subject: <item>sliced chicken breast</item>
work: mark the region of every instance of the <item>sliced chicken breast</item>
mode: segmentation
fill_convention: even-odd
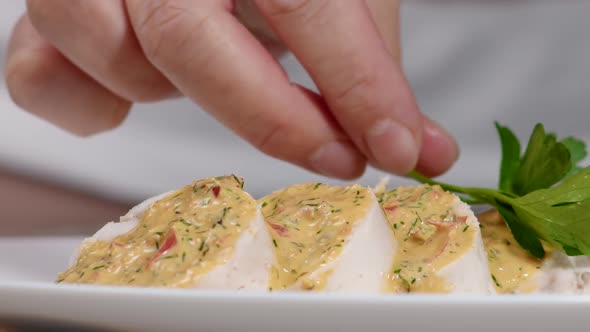
[[[202,179],[174,192],[166,193],[145,201],[129,211],[119,222],[108,223],[93,236],[83,242],[67,270],[59,276],[59,282],[141,286],[180,287],[201,287],[211,289],[235,289],[266,290],[268,286],[268,273],[272,260],[271,245],[264,222],[254,199],[244,191],[242,179],[233,176]]]
[[[377,293],[387,290],[388,282],[387,278],[397,246],[396,242],[375,196],[368,188],[357,185],[343,187],[326,185],[319,183],[307,183],[289,187],[270,194],[259,201],[273,241],[275,261],[270,273],[270,290],[278,291],[312,290],[316,291]]]
[[[390,190],[381,189],[380,202],[387,216],[391,228],[399,244],[398,250],[392,265],[392,291],[399,293],[412,292],[435,293],[462,293],[495,294],[494,285],[489,270],[478,221],[468,205],[464,203],[454,194],[444,191],[438,186],[421,185],[416,187],[401,187]]]
[[[91,237],[84,240],[65,271],[59,275],[58,282],[113,285],[267,291],[311,291],[377,293],[471,293],[480,294],[513,293],[590,293],[590,259],[586,257],[571,257],[547,247],[547,256],[541,260],[534,258],[518,245],[499,214],[493,210],[479,215],[480,222],[468,206],[456,196],[436,186],[425,185],[387,190],[386,183],[381,183],[377,192],[361,185],[333,186],[320,183],[308,183],[291,186],[275,192],[257,201],[243,190],[243,180],[233,175],[200,180],[182,188],[148,199],[132,209],[117,222],[108,223]]]

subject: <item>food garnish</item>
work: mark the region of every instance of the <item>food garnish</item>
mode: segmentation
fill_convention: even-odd
[[[464,187],[440,182],[424,176],[415,171],[410,173],[410,177],[420,182],[440,186],[444,189],[459,194],[464,201],[471,204],[489,204],[499,211],[519,245],[536,257],[542,259],[545,255],[542,241],[563,251],[569,256],[590,255],[590,167],[583,167],[579,164],[587,157],[586,144],[573,136],[558,140],[555,133],[546,133],[542,124],[536,124],[524,152],[521,156],[521,146],[515,134],[507,127],[496,123],[496,128],[501,141],[502,151],[498,188]]]

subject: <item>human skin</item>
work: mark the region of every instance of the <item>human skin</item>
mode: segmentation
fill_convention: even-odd
[[[9,45],[6,68],[7,85],[13,99],[20,107],[78,135],[86,136],[114,128],[124,120],[134,102],[149,102],[178,97],[188,97],[227,127],[265,153],[317,173],[343,179],[352,179],[362,175],[367,164],[395,174],[404,174],[415,169],[432,176],[445,172],[457,158],[459,149],[446,131],[421,113],[400,65],[399,28],[399,2],[390,0],[246,0],[237,2],[226,0],[111,0],[107,1],[27,0],[27,11],[16,25]],[[275,57],[283,50],[289,50],[298,58],[318,88],[319,94],[291,82]]]

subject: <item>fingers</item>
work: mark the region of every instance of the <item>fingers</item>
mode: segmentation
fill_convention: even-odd
[[[459,154],[458,146],[453,138],[445,129],[435,122],[424,116],[423,121],[424,125],[423,130],[421,150],[416,168],[423,174],[429,176],[436,176],[441,174],[448,170],[458,158]],[[366,0],[369,9],[383,40],[388,50],[396,63],[401,63],[400,46],[399,20],[394,18],[399,18],[399,0]]]
[[[239,21],[258,39],[273,56],[277,58],[285,54],[287,51],[284,46],[274,33],[266,20],[261,15],[258,9],[253,1],[235,1],[234,14]]]
[[[317,97],[290,83],[282,69],[276,61],[232,14],[232,1],[208,1],[175,0],[161,1],[127,0],[127,6],[132,25],[147,57],[181,91],[199,104],[216,118],[264,152],[273,156],[326,175],[344,178],[354,178],[363,173],[365,160],[348,140]]]
[[[393,61],[374,24],[364,1],[312,0],[260,0],[256,3],[277,33],[299,59],[314,80],[336,118],[361,151],[368,157],[371,163],[385,170],[400,174],[410,171],[417,163],[421,140],[422,118],[400,69]]]
[[[112,92],[130,101],[152,101],[171,96],[177,93],[175,89],[144,56],[129,24],[126,13],[124,3],[120,0],[101,1],[39,0],[27,0],[28,12],[33,24],[43,36],[47,40],[73,63]]]
[[[46,42],[33,28],[27,16],[23,16],[16,26],[9,44],[7,55],[6,72],[7,87],[11,96],[17,105],[65,129],[80,135],[88,135],[113,128],[123,121],[130,107],[130,103],[105,89],[74,66]]]
[[[373,165],[394,173],[403,174],[411,170],[418,164],[422,138],[423,117],[419,111],[414,98],[398,64],[394,61],[397,50],[394,44],[385,44],[382,38],[392,38],[397,34],[396,25],[390,22],[383,25],[382,31],[378,30],[373,20],[373,15],[377,19],[387,17],[391,18],[393,14],[379,16],[379,10],[398,10],[395,2],[371,2],[373,14],[364,1],[310,0],[258,0],[257,4],[276,32],[299,59],[310,73],[339,123]]]
[[[281,68],[259,42],[231,15],[233,1],[209,1],[171,0],[151,1],[129,0],[126,5],[120,1],[89,1],[81,2],[28,0],[32,23],[26,18],[17,27],[9,51],[7,77],[11,94],[19,105],[65,128],[84,135],[111,128],[123,120],[132,101],[156,100],[178,94],[175,85],[227,126],[268,154],[326,175],[344,178],[354,178],[363,172],[367,159],[380,168],[400,174],[416,167],[425,173],[438,174],[451,166],[456,148],[446,132],[420,114],[400,68],[393,59],[399,59],[398,23],[387,19],[389,10],[398,10],[398,1],[330,1],[324,0],[258,1],[259,7],[277,33],[295,53],[314,78],[327,104],[316,94],[291,84]],[[39,36],[31,24],[44,34]]]

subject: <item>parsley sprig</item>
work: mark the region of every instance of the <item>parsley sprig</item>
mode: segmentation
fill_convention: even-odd
[[[509,128],[496,123],[496,128],[501,141],[502,151],[498,189],[486,188],[463,187],[435,181],[413,171],[410,176],[420,182],[435,185],[440,185],[443,189],[457,193],[467,202],[474,204],[488,204],[498,209],[519,245],[538,258],[544,257],[545,253],[541,240],[553,245],[571,256],[582,255],[590,255],[590,167],[583,168],[579,165],[587,155],[585,142],[573,137],[558,140],[554,133],[546,133],[542,124],[536,125],[529,139],[526,149],[522,155],[519,141]]]

